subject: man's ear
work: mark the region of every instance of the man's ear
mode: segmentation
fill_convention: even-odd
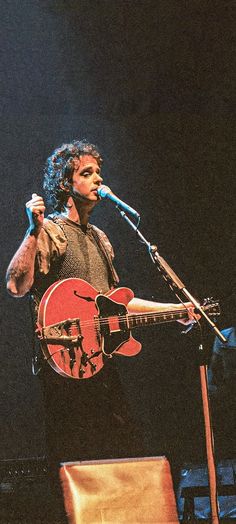
[[[61,181],[59,185],[62,190],[66,192],[70,192],[71,190],[71,185],[67,179],[66,179],[62,181]]]
[[[75,156],[74,158],[73,156],[73,162],[74,170],[78,170],[80,166],[80,160],[79,158]]]

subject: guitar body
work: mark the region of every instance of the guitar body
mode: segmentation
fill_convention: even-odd
[[[129,288],[119,288],[111,291],[104,295],[99,294],[95,288],[83,280],[75,278],[69,278],[55,283],[48,288],[41,300],[38,315],[38,331],[40,335],[42,350],[45,358],[53,369],[62,376],[75,379],[83,379],[90,378],[100,371],[106,359],[111,357],[113,353],[129,356],[135,356],[141,349],[141,344],[132,337],[126,321],[127,305],[134,295]]]
[[[62,376],[74,379],[86,379],[92,377],[101,370],[106,359],[113,355],[134,356],[141,350],[141,344],[132,337],[131,329],[141,326],[157,323],[169,322],[188,318],[188,312],[186,308],[164,311],[152,311],[143,313],[129,314],[127,308],[128,304],[134,296],[132,291],[128,288],[120,288],[110,291],[106,295],[99,294],[95,288],[82,279],[70,278],[55,283],[49,287],[43,296],[39,306],[38,319],[38,332],[44,357],[53,369]],[[214,315],[219,315],[219,306],[209,301],[203,306],[205,310]]]

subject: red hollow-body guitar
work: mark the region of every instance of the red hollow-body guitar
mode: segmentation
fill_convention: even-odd
[[[128,313],[127,306],[134,295],[130,289],[124,287],[113,290],[104,295],[98,293],[96,289],[82,279],[70,278],[56,282],[49,287],[41,299],[38,315],[38,328],[37,332],[41,341],[41,346],[45,359],[56,372],[65,377],[75,379],[85,379],[90,378],[100,371],[106,360],[114,354],[132,357],[136,355],[141,351],[141,344],[132,337],[131,330],[137,327],[152,324],[170,322],[180,319],[188,319],[187,310],[177,310],[161,312],[149,312],[132,314]],[[203,307],[216,315],[218,314],[218,304],[210,304]]]

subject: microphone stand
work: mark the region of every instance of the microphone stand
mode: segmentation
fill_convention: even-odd
[[[202,341],[199,346],[199,352],[201,356],[201,362],[199,367],[204,420],[205,432],[205,438],[207,457],[209,484],[209,490],[211,513],[211,520],[212,524],[219,524],[218,498],[217,493],[217,484],[214,451],[214,439],[210,411],[210,402],[208,393],[207,372],[207,367],[204,356],[204,349]],[[156,245],[151,245],[138,229],[139,223],[135,225],[126,214],[123,210],[116,206],[121,215],[134,230],[143,243],[146,245],[150,256],[153,262],[177,298],[182,301],[178,296],[178,292],[181,292],[195,307],[197,311],[207,323],[209,327],[224,344],[226,340],[213,321],[209,317],[198,302],[186,288],[184,284],[175,273],[165,260],[158,252]]]

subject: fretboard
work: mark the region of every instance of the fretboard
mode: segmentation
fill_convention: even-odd
[[[127,319],[129,330],[136,327],[159,323],[172,322],[177,320],[186,319],[188,318],[188,314],[187,310],[181,309],[183,310],[176,310],[161,312],[153,312],[130,314],[127,315]]]

